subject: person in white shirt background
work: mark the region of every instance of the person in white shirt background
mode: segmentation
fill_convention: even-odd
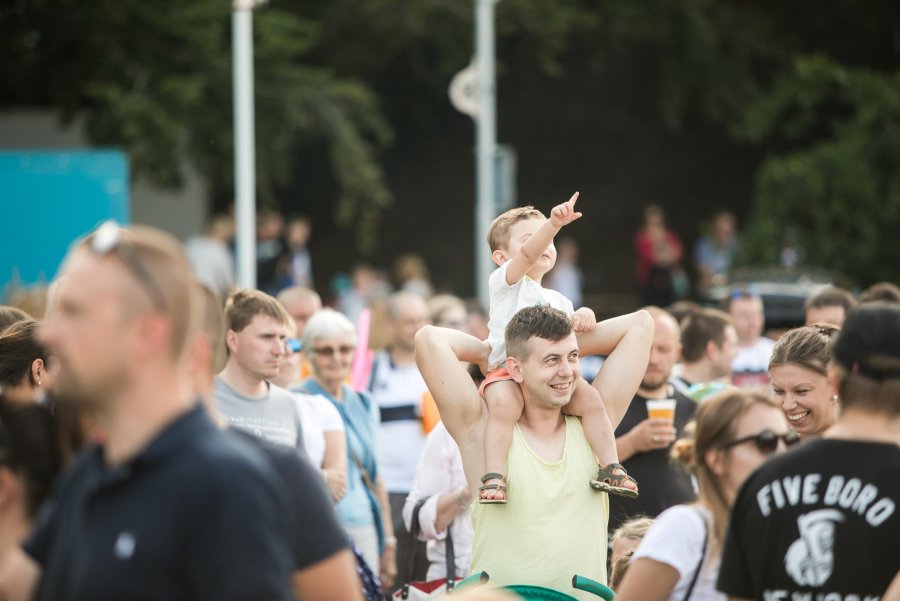
[[[769,383],[768,364],[775,342],[763,335],[765,320],[763,301],[758,292],[752,287],[734,287],[727,300],[726,310],[731,316],[738,338],[738,350],[732,362],[732,381],[735,386],[767,392]]]

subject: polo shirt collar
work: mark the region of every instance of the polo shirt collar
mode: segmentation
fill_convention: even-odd
[[[164,461],[173,454],[178,453],[183,446],[211,427],[215,428],[202,405],[198,402],[195,406],[180,414],[160,431],[145,447],[134,456],[120,465],[111,468],[104,462],[102,445],[95,448],[96,460],[100,461],[110,473],[121,473],[126,475],[138,468],[152,465]]]

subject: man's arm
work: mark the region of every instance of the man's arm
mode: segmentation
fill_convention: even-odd
[[[643,309],[633,313],[601,321],[592,331],[577,334],[578,344],[582,354],[587,355],[597,354],[608,355],[593,384],[605,402],[611,425],[615,429],[624,416],[631,401],[639,386],[647,367],[654,334],[654,323],[650,314]]]
[[[483,404],[473,380],[459,361],[465,361],[480,364],[485,362],[488,350],[485,343],[468,334],[455,330],[426,325],[416,333],[416,361],[420,372],[437,405],[444,424],[455,440],[459,441],[468,429],[482,418]]]
[[[362,601],[362,591],[359,578],[356,571],[355,560],[352,553],[349,549],[345,549],[304,569],[294,572],[292,579],[293,594],[296,601]]]
[[[536,263],[562,227],[580,218],[582,214],[574,210],[574,205],[580,193],[576,192],[568,201],[557,206],[552,209],[550,218],[541,225],[528,239],[521,247],[519,252],[511,258],[506,274],[506,285],[512,285],[521,280]]]
[[[0,560],[0,599],[7,601],[30,601],[34,596],[41,573],[40,566],[18,546],[14,546],[5,552]]]

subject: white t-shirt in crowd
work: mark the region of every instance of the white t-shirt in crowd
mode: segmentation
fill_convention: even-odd
[[[490,316],[488,325],[489,329],[488,341],[491,347],[489,359],[489,369],[496,369],[506,361],[505,338],[505,330],[512,317],[523,308],[538,305],[548,305],[564,312],[570,316],[574,313],[572,302],[557,291],[545,288],[534,280],[526,276],[512,285],[507,285],[506,278],[509,260],[492,273],[489,279]]]
[[[426,439],[422,424],[422,403],[427,387],[415,363],[404,365],[394,364],[387,351],[380,351],[374,358],[369,390],[381,413],[378,438],[378,469],[388,493],[406,494],[410,491],[417,463]]]
[[[304,444],[311,464],[317,468],[322,468],[326,450],[325,432],[344,432],[344,425],[340,414],[337,409],[328,399],[321,395],[312,395],[294,392],[297,405],[301,418],[301,424],[303,431]]]
[[[666,510],[657,517],[632,557],[632,562],[640,558],[647,558],[670,566],[678,572],[679,579],[666,601],[679,601],[683,599],[700,561],[703,547],[703,540],[712,528],[712,517],[710,512],[704,508],[696,505],[676,505]],[[705,558],[690,598],[693,601],[726,601],[727,597],[716,589],[720,560],[720,555],[712,556],[710,545],[707,545]]]
[[[734,385],[743,388],[765,388],[769,385],[768,365],[775,342],[765,337],[761,337],[751,346],[747,347],[739,346],[731,365],[732,369],[732,381]]]
[[[413,510],[420,499],[427,498],[419,512],[420,540],[428,540],[427,553],[429,564],[426,579],[432,580],[446,577],[446,530],[438,532],[436,526],[438,499],[441,495],[455,490],[467,483],[458,446],[442,423],[438,423],[428,436],[416,470],[413,484],[403,509],[403,517],[407,530],[411,531]],[[453,544],[456,577],[463,577],[469,574],[474,533],[469,512],[464,510],[455,517],[449,528]]]

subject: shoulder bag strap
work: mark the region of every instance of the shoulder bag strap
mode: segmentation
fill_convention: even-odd
[[[700,559],[696,568],[694,574],[683,598],[683,601],[687,601],[689,600],[694,589],[703,565],[706,555],[708,543],[708,530],[705,515],[699,510],[697,510],[703,525],[703,540]]]
[[[403,567],[405,572],[403,582],[410,582],[413,578],[418,557],[418,536],[421,530],[419,518],[420,511],[429,498],[428,496],[417,501],[412,514],[411,526],[409,534],[411,538],[411,551],[407,561],[407,565]]]
[[[447,530],[445,542],[446,572],[447,578],[446,589],[448,593],[454,589],[456,576],[455,557],[454,547],[451,534],[451,528],[454,522],[452,522],[447,526]]]

